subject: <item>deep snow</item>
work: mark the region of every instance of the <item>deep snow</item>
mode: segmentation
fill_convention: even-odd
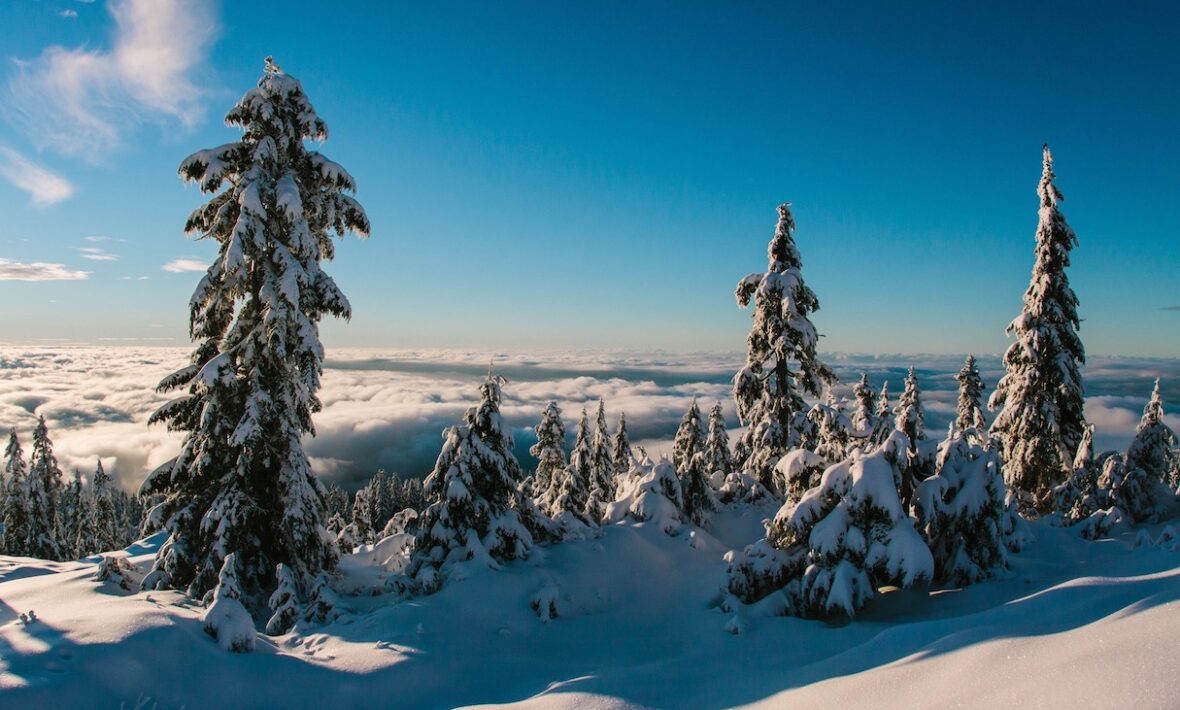
[[[1033,525],[1037,541],[1012,558],[1012,573],[1001,580],[960,589],[924,589],[887,593],[869,603],[855,622],[841,626],[771,615],[772,601],[742,609],[740,635],[725,632],[732,616],[717,609],[724,551],[754,541],[773,508],[740,507],[717,516],[712,535],[686,528],[674,538],[649,525],[608,525],[597,538],[538,548],[531,559],[495,571],[470,563],[436,595],[401,601],[387,595],[344,597],[353,610],[335,623],[274,638],[259,636],[254,654],[229,654],[202,631],[199,607],[174,592],[129,593],[113,582],[95,582],[97,557],[76,564],[0,557],[0,707],[361,707],[440,708],[482,703],[519,703],[525,707],[905,707],[1103,707],[1180,708],[1180,685],[1173,680],[1180,655],[1180,549],[1136,546],[1133,532],[1095,543],[1041,522]],[[365,549],[344,564],[351,588],[380,588],[387,549]],[[143,569],[149,564],[158,536],[129,549],[130,560]],[[559,617],[543,623],[529,605],[534,598],[555,599]]]

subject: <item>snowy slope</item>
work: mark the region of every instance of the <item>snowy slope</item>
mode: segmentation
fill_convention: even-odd
[[[255,654],[229,654],[202,632],[198,609],[173,592],[128,593],[111,583],[94,582],[95,562],[63,563],[0,557],[0,706],[185,707],[359,707],[442,708],[484,703],[520,703],[525,707],[907,707],[1180,707],[1180,687],[1173,680],[1180,652],[1180,550],[1135,547],[1133,535],[1089,543],[1070,531],[1035,524],[1038,541],[1017,556],[1009,578],[964,589],[889,593],[870,603],[856,622],[842,626],[768,615],[765,604],[745,609],[740,636],[724,632],[730,616],[715,608],[724,550],[753,540],[769,511],[748,509],[723,513],[710,534],[667,536],[649,526],[611,525],[598,538],[540,549],[532,559],[497,572],[473,566],[436,595],[400,603],[386,596],[348,597],[354,611],[334,624],[273,639],[261,635]],[[543,624],[528,605],[542,589],[555,593],[560,617]],[[380,571],[357,568],[380,556],[369,552],[347,565],[353,584],[379,584]],[[146,565],[155,539],[131,550],[133,561]],[[32,609],[38,620],[23,623],[17,616]]]

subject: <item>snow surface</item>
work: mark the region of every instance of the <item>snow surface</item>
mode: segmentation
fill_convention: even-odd
[[[528,708],[870,707],[874,708],[1013,707],[1180,708],[1180,684],[1173,682],[1180,651],[1180,553],[1162,525],[1147,529],[1157,543],[1137,545],[1133,531],[1092,543],[1075,531],[1035,523],[1036,542],[1012,558],[1011,576],[961,589],[919,589],[881,594],[866,605],[853,623],[840,626],[769,614],[770,604],[744,607],[740,635],[725,632],[732,615],[718,610],[723,553],[757,539],[773,507],[740,506],[715,515],[712,535],[686,526],[674,537],[647,522],[605,526],[598,537],[535,549],[529,560],[504,565],[500,572],[471,562],[435,595],[404,600],[379,592],[383,575],[397,569],[398,540],[362,548],[341,565],[357,596],[343,597],[351,611],[327,626],[298,625],[293,633],[275,638],[259,635],[254,653],[227,653],[201,629],[202,608],[174,592],[131,593],[95,578],[99,557],[66,564],[0,556],[0,707],[367,707],[442,708],[484,703],[515,703]],[[144,571],[161,539],[158,535],[128,549],[129,561]],[[544,623],[532,607],[535,600],[558,615]]]

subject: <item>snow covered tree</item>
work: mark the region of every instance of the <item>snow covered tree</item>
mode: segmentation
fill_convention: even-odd
[[[522,520],[522,514],[537,510],[531,507],[521,508],[517,486],[522,478],[519,464],[512,452],[513,437],[499,410],[504,378],[490,375],[480,388],[480,403],[466,411],[461,423],[443,432],[444,443],[434,468],[425,481],[425,491],[430,503],[422,514],[416,545],[407,573],[419,590],[426,593],[436,591],[444,581],[441,572],[451,563],[477,558],[495,567],[500,562],[527,557],[534,541],[530,528],[536,521]]]
[[[908,458],[902,469],[901,497],[903,502],[908,508],[916,483],[927,476],[930,472],[922,459],[919,442],[924,439],[924,417],[920,397],[920,392],[914,368],[910,367],[905,383],[905,388],[897,406],[894,411],[895,417],[894,425],[896,430],[905,434],[909,444]]]
[[[390,480],[385,471],[379,470],[362,489],[358,490],[354,499],[352,520],[356,529],[357,543],[368,544],[376,542],[382,529],[395,512],[390,489]]]
[[[862,371],[860,379],[853,387],[853,394],[856,402],[850,420],[853,436],[859,441],[867,443],[871,438],[876,426],[877,419],[875,411],[876,405],[873,392],[869,385],[867,374]]]
[[[688,464],[696,453],[703,450],[705,441],[702,428],[701,415],[696,398],[693,397],[689,408],[684,415],[677,429],[673,443],[671,460],[678,472],[683,470]]]
[[[75,558],[80,559],[94,554],[100,551],[95,533],[95,502],[92,482],[91,486],[81,492],[82,503],[81,507],[82,513],[78,521],[78,526],[75,539],[71,548]]]
[[[4,498],[3,517],[4,528],[2,540],[2,548],[5,555],[26,556],[30,532],[30,507],[28,483],[28,473],[21,446],[15,430],[12,430],[5,452],[5,460],[4,477],[6,485]]]
[[[552,514],[559,515],[563,511],[567,511],[588,523],[597,523],[601,512],[597,508],[601,501],[591,501],[591,491],[593,472],[590,426],[586,411],[584,407],[575,436],[575,443],[570,455],[569,463],[553,498]]]
[[[29,501],[29,533],[26,554],[32,557],[53,560],[62,559],[62,552],[58,545],[58,499],[62,486],[62,475],[55,456],[44,417],[40,416],[33,435],[28,481]]]
[[[266,624],[266,633],[272,636],[284,634],[290,630],[298,619],[300,613],[298,589],[294,576],[285,565],[279,565],[276,570],[277,587],[268,600],[268,605],[273,614]]]
[[[936,579],[959,585],[975,583],[993,577],[1007,569],[1007,544],[1004,538],[1006,494],[998,453],[974,444],[952,422],[947,438],[940,444],[937,473],[919,484],[915,495],[919,526],[928,543],[934,558]]]
[[[830,391],[825,402],[815,404],[807,414],[815,433],[812,450],[829,464],[843,460],[852,441],[853,425],[841,409]]]
[[[1088,425],[1084,431],[1083,438],[1075,457],[1072,474],[1062,483],[1053,488],[1053,509],[1061,514],[1063,523],[1071,525],[1087,518],[1096,512],[1109,506],[1109,494],[1099,484],[1102,466],[1094,457],[1092,439],[1094,429],[1093,425]]]
[[[1137,468],[1142,469],[1154,478],[1166,483],[1170,482],[1171,475],[1180,465],[1180,454],[1177,450],[1178,443],[1176,435],[1163,420],[1164,413],[1158,377],[1149,401],[1145,408],[1134,439],[1127,452],[1127,468],[1132,469]]]
[[[709,469],[711,462],[703,448],[693,455],[678,474],[681,486],[681,503],[685,519],[700,527],[705,527],[708,523],[712,513],[717,510],[718,502],[714,495],[709,479],[711,471]]]
[[[683,523],[682,512],[684,508],[680,481],[674,466],[669,460],[663,459],[653,464],[645,455],[625,477],[620,487],[618,499],[608,506],[603,518],[610,523],[618,523],[628,519],[657,526],[663,533],[674,534],[680,530]]]
[[[724,584],[727,593],[748,604],[782,588],[786,595],[786,612],[804,617],[851,616],[883,586],[909,587],[934,576],[933,557],[898,498],[896,483],[899,471],[883,449],[867,454],[855,449],[848,459],[828,467],[817,486],[808,491],[798,503],[784,505],[767,527],[767,537],[741,551],[727,556],[728,567]]]
[[[959,385],[958,396],[956,425],[959,431],[964,431],[975,427],[977,420],[982,420],[982,408],[981,404],[984,385],[973,355],[968,355],[962,368],[955,377]]]
[[[870,448],[880,447],[889,437],[894,430],[894,419],[888,393],[888,383],[886,380],[882,386],[877,402],[875,414],[876,419],[874,429],[870,437]]]
[[[613,439],[612,450],[613,474],[616,484],[616,491],[618,480],[628,472],[634,466],[634,455],[632,451],[626,426],[625,413],[621,413],[617,430]]]
[[[603,401],[599,400],[596,416],[594,433],[590,443],[590,488],[587,509],[587,514],[596,525],[600,521],[607,505],[615,498],[615,490],[611,444],[606,422],[605,410]]]
[[[706,468],[711,478],[716,474],[720,473],[719,477],[722,481],[735,470],[735,465],[729,442],[729,438],[720,401],[711,410],[709,419],[708,434],[705,442],[704,451],[706,462]]]
[[[328,132],[297,79],[283,73],[268,57],[264,76],[226,116],[226,123],[244,131],[241,140],[191,155],[180,164],[179,174],[214,197],[191,214],[185,231],[218,243],[219,254],[200,281],[191,300],[190,334],[198,343],[189,365],[161,381],[161,391],[185,390],[185,395],[163,406],[151,419],[186,434],[180,455],[148,476],[141,491],[166,496],[157,513],[169,534],[144,585],[150,588],[171,586],[201,597],[216,585],[225,557],[233,552],[246,596],[265,600],[278,564],[287,564],[300,587],[309,587],[321,573],[334,567],[339,553],[323,526],[325,490],[311,470],[300,439],[314,432],[311,415],[321,407],[318,395],[324,353],[317,327],[324,314],[348,318],[352,311],[346,298],[320,264],[334,256],[333,235],[368,234],[370,224],[361,205],[346,193],[355,191],[355,182],[344,168],[304,146],[304,140],[325,141]]]
[[[564,469],[567,463],[564,451],[565,441],[565,432],[560,409],[555,401],[550,401],[543,413],[541,422],[534,428],[537,438],[536,443],[529,449],[529,453],[538,460],[533,479],[533,493],[538,499],[542,498],[554,480]]]
[[[991,427],[991,434],[1002,443],[1008,485],[1021,491],[1025,502],[1043,511],[1051,505],[1049,490],[1065,479],[1072,456],[1080,444],[1085,427],[1081,367],[1085,360],[1083,345],[1077,333],[1080,323],[1077,311],[1078,302],[1065,273],[1077,239],[1058,207],[1063,197],[1054,184],[1051,153],[1045,145],[1042,177],[1037,191],[1040,198],[1039,221],[1036,234],[1036,260],[1021,312],[1006,329],[1016,339],[1004,355],[1005,372],[989,401],[989,409],[1001,409]]]
[[[741,308],[754,304],[753,326],[747,338],[747,362],[734,377],[734,395],[739,419],[750,424],[744,438],[742,467],[758,477],[763,486],[770,488],[774,465],[785,452],[799,443],[798,427],[805,421],[803,392],[819,397],[824,386],[836,382],[835,373],[817,358],[818,335],[808,316],[819,308],[817,297],[804,283],[801,273],[801,258],[792,236],[795,225],[787,202],[778,207],[779,218],[775,233],[768,246],[768,267],[766,272],[750,274],[739,282],[735,295]]]
[[[218,583],[211,587],[207,595],[209,604],[202,619],[205,631],[219,642],[220,646],[225,650],[236,652],[250,652],[255,648],[256,633],[253,622],[249,613],[241,602],[242,592],[237,569],[236,553],[230,553],[225,558],[218,576]]]
[[[92,502],[94,513],[94,537],[98,552],[104,552],[119,548],[117,534],[117,523],[114,509],[110,475],[106,473],[100,459],[96,468],[93,480]]]
[[[87,513],[83,507],[87,501],[84,496],[80,470],[75,468],[74,476],[70,484],[65,487],[60,498],[58,541],[58,546],[64,557],[70,557],[75,547],[81,519]]]

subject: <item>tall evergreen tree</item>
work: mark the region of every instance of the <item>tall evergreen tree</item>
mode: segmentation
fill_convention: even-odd
[[[711,475],[720,472],[722,480],[735,470],[733,456],[730,450],[729,438],[721,405],[718,401],[711,410],[709,419],[708,432],[704,448],[704,453],[706,461],[707,473]]]
[[[325,490],[311,470],[300,439],[314,432],[311,415],[322,407],[317,395],[324,355],[317,324],[325,314],[349,318],[350,304],[320,263],[334,256],[333,233],[367,235],[370,224],[361,205],[346,193],[355,191],[355,182],[344,168],[304,146],[304,140],[325,141],[328,131],[296,79],[283,73],[268,57],[264,75],[226,116],[226,122],[243,130],[241,140],[188,156],[180,165],[179,174],[215,197],[190,215],[185,231],[218,242],[219,254],[198,285],[191,300],[190,334],[198,343],[189,365],[161,381],[161,391],[184,390],[186,394],[164,406],[151,417],[186,435],[179,456],[150,475],[141,491],[165,495],[161,519],[170,536],[160,549],[145,587],[175,586],[201,598],[217,584],[226,556],[234,553],[244,595],[265,601],[279,564],[286,565],[303,589],[336,564],[338,552],[322,526]]]
[[[959,385],[956,424],[958,431],[965,431],[974,427],[977,420],[982,419],[982,397],[984,385],[973,355],[968,355],[962,368],[955,377]]]
[[[1026,500],[1034,497],[1040,510],[1049,507],[1049,489],[1064,480],[1084,432],[1082,365],[1085,359],[1083,346],[1077,332],[1080,322],[1077,312],[1078,301],[1064,273],[1078,240],[1058,207],[1063,198],[1053,182],[1052,156],[1047,145],[1043,152],[1043,174],[1037,191],[1040,198],[1039,222],[1036,234],[1036,259],[1021,313],[1006,329],[1016,339],[1004,355],[1005,372],[989,402],[990,409],[1001,409],[991,427],[991,434],[1001,441],[1008,484],[1022,491]]]
[[[6,486],[3,513],[4,531],[1,541],[4,554],[26,556],[30,530],[29,525],[30,507],[28,483],[28,473],[21,446],[15,430],[12,430],[5,452],[5,477]]]
[[[58,545],[64,557],[70,557],[76,545],[81,518],[87,514],[84,507],[88,502],[84,496],[80,470],[75,468],[73,479],[64,489],[61,496],[59,515]]]
[[[860,379],[853,387],[853,393],[856,403],[850,418],[854,435],[861,440],[871,439],[877,420],[875,412],[876,404],[873,391],[869,385],[867,374],[862,371]]]
[[[97,552],[104,552],[120,548],[111,478],[106,472],[100,459],[97,464],[93,480],[94,537]]]
[[[739,282],[735,295],[740,306],[754,305],[753,326],[747,338],[747,363],[734,377],[734,394],[739,418],[749,424],[742,449],[749,452],[742,467],[757,476],[763,486],[771,489],[774,465],[786,451],[799,443],[797,428],[805,417],[803,392],[819,397],[824,386],[836,382],[835,373],[817,358],[818,335],[808,316],[820,307],[816,296],[804,283],[801,273],[801,258],[792,236],[795,225],[787,202],[778,207],[779,221],[768,247],[768,267],[766,272],[750,274]]]
[[[636,461],[630,443],[626,425],[625,413],[620,413],[618,427],[613,440],[612,458],[613,466],[613,473],[617,488],[617,482],[630,471]]]
[[[1169,484],[1174,488],[1176,484],[1169,479],[1180,464],[1180,453],[1175,449],[1178,445],[1177,436],[1164,421],[1164,413],[1158,377],[1149,401],[1145,408],[1134,438],[1127,452],[1127,469],[1143,469],[1150,477]]]
[[[63,558],[58,544],[58,500],[62,485],[62,474],[54,454],[45,419],[41,415],[33,435],[28,483],[29,497],[29,534],[26,554],[33,557],[56,560]]]
[[[592,501],[590,494],[593,474],[590,426],[587,411],[583,408],[566,472],[556,489],[551,510],[553,514],[558,514],[562,511],[567,511],[589,522],[598,523],[601,512],[597,507],[598,501]]]
[[[560,409],[555,401],[550,401],[543,412],[541,421],[534,429],[538,441],[529,449],[529,453],[538,460],[533,479],[533,491],[536,498],[543,498],[556,476],[560,475],[566,465],[566,459],[564,451],[565,441],[565,432]]]
[[[704,449],[705,440],[701,420],[701,414],[696,397],[694,397],[689,408],[684,415],[675,434],[672,450],[672,462],[678,473],[686,470],[694,455]]]
[[[590,463],[591,476],[590,481],[590,495],[588,505],[588,511],[595,523],[600,522],[606,506],[615,499],[615,487],[610,435],[607,427],[604,403],[599,399],[596,415],[594,433],[590,445],[591,458]]]
[[[462,423],[443,431],[444,443],[434,468],[423,484],[429,503],[422,515],[415,549],[407,573],[419,590],[428,593],[438,590],[443,581],[442,572],[449,564],[478,557],[494,565],[499,562],[527,557],[533,544],[532,523],[521,516],[536,509],[521,506],[517,487],[522,477],[519,464],[512,452],[513,437],[499,410],[503,377],[490,376],[480,388],[480,403],[465,412]]]

